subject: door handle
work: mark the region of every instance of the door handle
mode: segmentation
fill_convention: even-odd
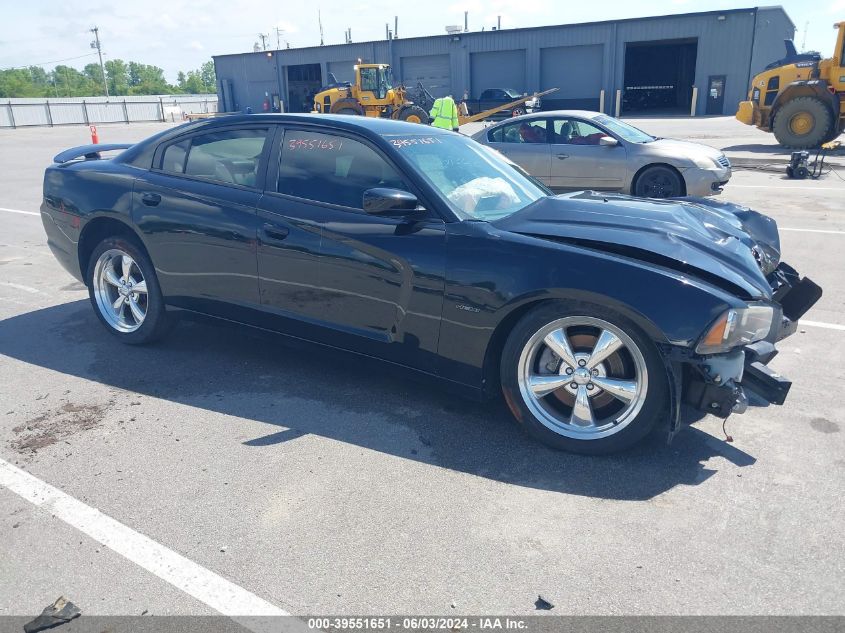
[[[154,193],[145,193],[140,197],[144,205],[151,206],[156,206],[160,203],[161,199],[161,195]]]
[[[269,241],[283,241],[289,234],[289,229],[285,227],[280,227],[270,224],[265,224],[262,228],[262,235]]]
[[[558,154],[557,157],[560,160],[568,159],[569,155],[563,154]]]

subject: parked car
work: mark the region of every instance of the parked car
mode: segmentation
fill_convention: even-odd
[[[821,289],[780,260],[779,236],[774,220],[741,206],[707,201],[654,201],[589,192],[556,197],[504,157],[460,134],[388,120],[361,117],[269,114],[215,118],[176,127],[134,145],[84,146],[60,153],[45,173],[41,213],[50,248],[61,264],[88,287],[92,307],[108,333],[128,344],[148,343],[165,335],[178,311],[197,312],[377,358],[439,380],[463,393],[481,398],[501,396],[524,429],[551,446],[589,454],[626,449],[658,426],[670,434],[680,429],[680,404],[724,417],[745,407],[745,389],[753,389],[769,402],[782,403],[790,384],[764,367],[775,353],[774,343],[794,331],[796,321],[818,298]],[[123,149],[109,160],[105,152]]]
[[[594,190],[623,192],[642,197],[662,198],[684,196],[706,196],[720,193],[731,177],[731,166],[727,157],[720,151],[705,145],[686,141],[654,137],[618,119],[596,112],[572,110],[543,112],[511,119],[486,128],[473,135],[474,139],[499,151],[554,191]]]
[[[471,115],[503,105],[520,99],[525,95],[513,89],[497,89],[485,89],[477,100],[471,99],[465,100],[468,112]],[[541,107],[541,101],[539,97],[535,97],[508,109],[493,114],[490,118],[513,117],[539,111]]]

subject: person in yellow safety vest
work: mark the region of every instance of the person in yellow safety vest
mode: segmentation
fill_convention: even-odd
[[[451,96],[446,96],[435,100],[434,104],[430,112],[430,116],[432,120],[432,126],[444,129],[450,129],[457,132],[459,128],[458,110],[454,100]]]

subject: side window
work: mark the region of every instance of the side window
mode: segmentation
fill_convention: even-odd
[[[547,121],[544,119],[540,119],[506,125],[501,127],[501,140],[498,142],[511,143],[520,143],[541,144],[547,142]]]
[[[558,144],[585,145],[599,145],[600,138],[608,135],[603,130],[587,122],[573,119],[558,119],[554,121],[553,130],[553,143]]]
[[[170,145],[165,149],[162,162],[162,170],[166,172],[180,174],[184,173],[185,164],[190,144],[190,140],[186,140]]]
[[[363,192],[376,187],[385,187],[408,190],[407,184],[397,171],[378,154],[366,145],[350,138],[304,131],[289,130],[285,134],[277,186],[277,192],[297,197],[362,210]]]
[[[503,142],[504,130],[504,126],[500,126],[488,132],[488,141],[492,142],[496,142],[500,143]]]
[[[168,173],[181,174],[208,179],[224,183],[255,187],[260,160],[268,133],[268,129],[245,129],[243,130],[228,130],[198,135],[186,140],[167,147],[164,151],[161,168]]]

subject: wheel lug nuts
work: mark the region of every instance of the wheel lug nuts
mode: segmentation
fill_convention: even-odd
[[[586,365],[586,361],[582,359],[583,360],[579,360],[578,363],[579,367],[585,367]]]
[[[567,367],[565,371],[567,375],[571,375],[573,373],[573,369],[571,367]]]
[[[599,374],[598,369],[593,369],[591,373],[593,377],[594,376],[598,376]]]

